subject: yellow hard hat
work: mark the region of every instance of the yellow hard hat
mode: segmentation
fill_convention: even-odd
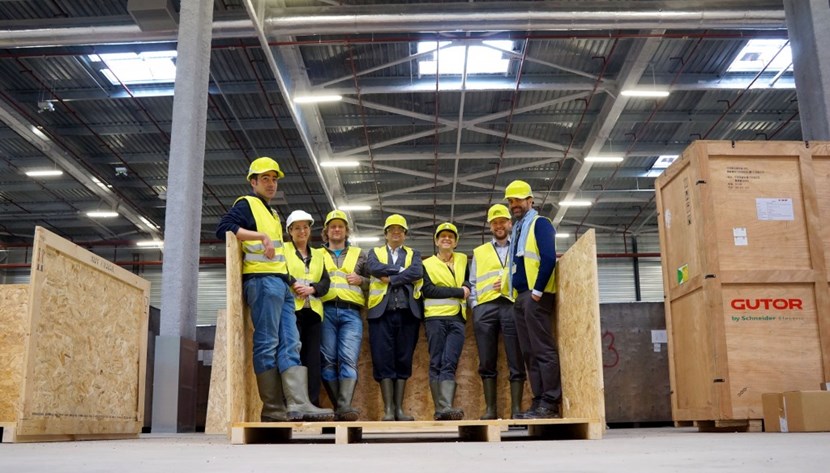
[[[449,222],[445,222],[437,226],[434,236],[437,240],[439,234],[443,231],[449,231],[455,234],[457,240],[459,235],[457,228],[455,225]]]
[[[408,232],[408,226],[405,218],[398,214],[391,214],[386,220],[384,226],[384,233],[391,225],[398,225],[404,228],[404,230]]]
[[[269,157],[260,157],[253,161],[250,165],[247,177],[247,181],[251,179],[253,175],[257,175],[269,171],[275,171],[277,174],[277,178],[280,179],[284,177],[284,173],[282,172],[278,163],[273,159]]]
[[[338,219],[343,220],[344,223],[348,225],[348,219],[346,213],[341,210],[333,210],[327,214],[324,224],[328,225],[331,220]]]
[[[529,197],[533,197],[532,191],[530,186],[527,182],[520,180],[513,180],[505,189],[505,195],[504,199],[506,200],[510,198],[524,199]]]
[[[497,218],[505,218],[510,219],[511,217],[509,211],[507,207],[501,204],[495,204],[488,209],[487,220],[488,223]]]

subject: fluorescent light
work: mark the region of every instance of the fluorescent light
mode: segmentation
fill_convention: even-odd
[[[592,202],[587,200],[567,200],[563,201],[559,201],[559,206],[582,207],[588,207],[592,205]]]
[[[380,241],[380,237],[375,236],[373,237],[350,237],[349,239],[350,241],[355,243],[362,242],[376,242]]]
[[[111,218],[118,217],[120,213],[113,211],[90,211],[85,214],[89,217],[94,218]]]
[[[45,141],[51,141],[48,136],[41,131],[40,127],[35,126],[31,126],[30,131],[31,129],[32,133],[39,137],[41,139]]]
[[[342,95],[312,95],[310,96],[300,96],[294,97],[293,102],[300,104],[316,103],[327,102],[334,102],[342,100]]]
[[[151,248],[163,248],[164,244],[165,243],[161,240],[149,240],[145,241],[138,241],[136,242],[136,246],[140,247]]]
[[[557,238],[563,239],[570,238],[572,234],[568,233],[556,233],[555,236]]]
[[[606,163],[615,163],[622,162],[625,158],[622,156],[589,156],[584,159],[585,162]]]
[[[51,177],[63,175],[63,170],[51,169],[53,170],[34,170],[25,172],[26,175],[30,177]]]
[[[160,228],[148,219],[143,216],[139,216],[139,219],[146,225],[151,228]]]
[[[657,98],[667,97],[670,95],[669,91],[663,90],[645,90],[630,89],[626,90],[622,90],[620,94],[627,97]]]
[[[338,207],[339,210],[348,211],[367,211],[372,209],[371,205],[359,204],[348,204],[346,205],[342,205]]]
[[[349,160],[341,160],[339,161],[333,160],[329,161],[324,161],[320,162],[320,167],[356,167],[360,165],[359,161]]]

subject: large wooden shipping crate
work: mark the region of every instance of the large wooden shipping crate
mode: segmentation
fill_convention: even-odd
[[[30,283],[22,285],[0,285],[0,424],[5,442],[122,438],[136,437],[142,430],[144,410],[144,385],[146,358],[150,283],[143,279],[37,226],[35,236]]]
[[[593,231],[589,231],[559,259],[556,270],[559,285],[556,304],[557,320],[555,329],[558,334],[563,390],[563,417],[579,422],[575,437],[601,439],[605,426],[605,414],[595,236]],[[226,236],[227,264],[227,311],[219,316],[228,317],[218,323],[214,355],[215,369],[224,369],[224,373],[214,375],[211,384],[207,429],[211,432],[230,432],[234,424],[258,422],[262,405],[258,395],[251,359],[252,327],[248,308],[243,302],[240,246],[233,234],[229,232]],[[466,337],[456,377],[459,385],[455,404],[464,410],[466,419],[478,419],[484,410],[483,393],[477,370],[478,358],[471,321],[468,316]],[[429,360],[423,330],[413,359],[413,375],[408,382],[404,408],[418,420],[431,420],[434,408],[429,390],[427,373]],[[353,405],[361,411],[361,420],[378,420],[383,416],[383,406],[378,385],[372,378],[372,367],[368,341],[368,330],[364,319],[364,332],[358,368],[359,379]],[[499,409],[502,418],[509,418],[509,389],[503,351],[500,346],[499,389]],[[524,408],[529,406],[531,395],[526,384]]]
[[[828,289],[830,246],[830,143],[701,141],[693,143],[656,181],[656,188],[668,334],[672,412],[675,421],[718,421],[759,420],[763,418],[761,395],[765,393],[817,389],[820,383],[830,379],[830,295]]]

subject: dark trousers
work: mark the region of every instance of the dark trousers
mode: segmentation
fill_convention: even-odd
[[[321,384],[321,320],[320,316],[309,308],[305,308],[296,312],[297,318],[297,326],[300,338],[301,347],[300,350],[300,359],[303,366],[307,367],[308,375],[308,386],[309,398],[313,404],[319,405],[319,399]]]
[[[514,303],[505,298],[501,297],[492,301],[476,305],[473,309],[473,318],[474,330],[480,361],[478,371],[481,378],[497,378],[498,345],[499,331],[502,334],[510,381],[522,381],[526,378],[524,362],[518,336],[514,314]]]
[[[425,330],[430,358],[429,371],[429,381],[455,381],[455,375],[465,339],[465,326],[463,321],[456,317],[442,317],[440,318],[425,318]]]
[[[378,382],[383,379],[407,379],[411,376],[413,355],[419,337],[420,321],[407,309],[399,309],[385,312],[381,317],[368,320],[370,349],[372,357],[374,379]]]
[[[521,348],[527,368],[534,400],[539,400],[541,406],[551,409],[556,407],[560,401],[562,396],[559,356],[556,344],[552,334],[552,329],[554,320],[555,294],[544,293],[538,303],[531,298],[531,291],[526,291],[519,294],[514,305],[515,320]]]

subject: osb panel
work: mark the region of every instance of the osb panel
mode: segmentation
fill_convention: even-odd
[[[712,196],[715,210],[716,234],[721,270],[790,269],[812,269],[812,264],[809,248],[798,154],[785,156],[710,156],[709,161]],[[792,199],[788,202],[782,201],[780,207],[790,207],[793,216],[764,215],[757,207],[758,199]],[[746,238],[737,238],[734,232],[745,232]]]
[[[814,175],[819,215],[819,220],[821,223],[821,238],[823,243],[825,260],[825,267],[828,271],[828,278],[830,278],[830,150],[830,146],[824,146],[823,151],[829,154],[821,155],[813,155],[813,161]]]
[[[17,418],[23,372],[25,342],[27,335],[25,322],[28,317],[28,285],[0,285],[0,422],[15,422]]]
[[[226,292],[227,314],[227,377],[228,409],[231,423],[249,421],[253,419],[247,415],[248,409],[248,373],[253,370],[250,366],[250,337],[246,329],[246,322],[249,318],[244,307],[242,289],[242,278],[241,267],[242,255],[240,245],[233,233],[227,232],[226,237]]]
[[[710,319],[699,309],[705,306],[705,290],[701,288],[681,298],[671,301],[670,321],[666,325],[670,326],[669,339],[669,348],[673,365],[670,365],[675,383],[672,387],[672,399],[673,415],[675,420],[689,420],[690,411],[705,412],[703,419],[713,419],[715,403],[713,387],[714,371],[712,329]]]
[[[805,390],[816,390],[823,379],[821,351],[819,342],[814,284],[741,284],[723,286],[723,311],[726,330],[726,341],[729,370],[730,392],[733,419],[763,419],[761,396],[763,393]]]
[[[19,435],[131,433],[140,431],[143,413],[143,385],[145,369],[149,292],[148,282],[41,228],[37,228],[30,288],[31,328],[27,350],[23,413]]]
[[[230,427],[229,422],[227,388],[228,381],[227,370],[227,310],[218,310],[212,361],[205,429],[205,434],[227,434]]]
[[[598,285],[595,232],[589,229],[559,260],[557,266],[556,330],[560,356],[563,396],[563,417],[578,417],[605,424],[605,414]]]

